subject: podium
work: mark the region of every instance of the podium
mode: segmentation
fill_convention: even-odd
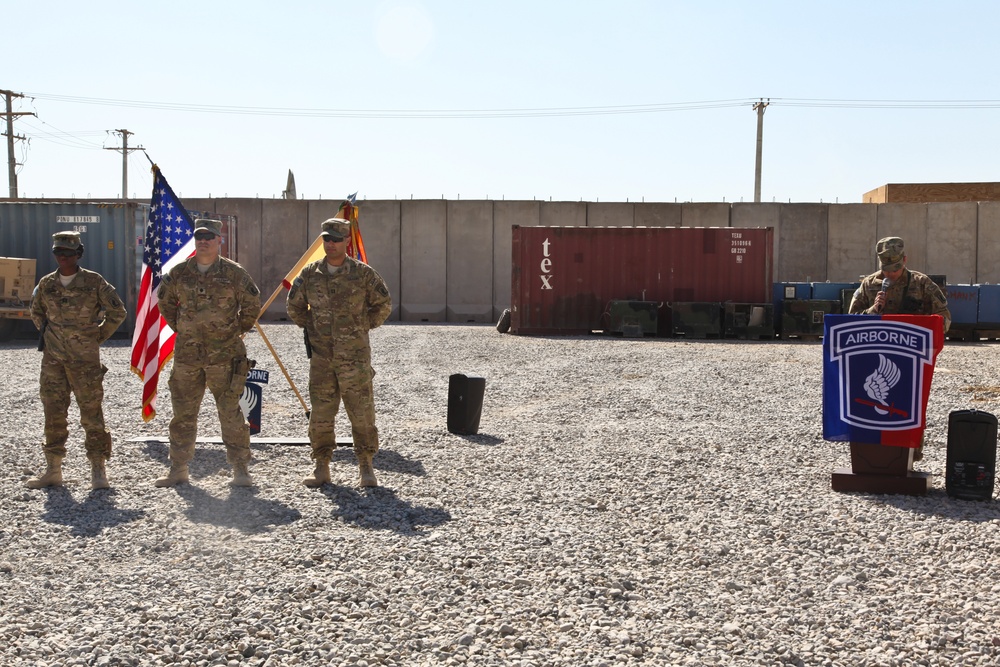
[[[926,410],[936,357],[943,347],[943,318],[935,315],[827,315],[824,319],[823,406],[824,440],[849,443],[852,467],[834,469],[831,480],[832,490],[915,495],[927,494],[930,474],[913,470],[914,453],[923,443]]]
[[[929,473],[913,471],[913,449],[909,448],[867,443],[850,442],[851,467],[834,469],[831,480],[831,490],[842,492],[860,492],[911,495],[925,495],[929,487]]]

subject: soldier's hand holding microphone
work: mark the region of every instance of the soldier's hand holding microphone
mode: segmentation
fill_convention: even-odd
[[[888,278],[884,278],[882,282],[881,288],[877,294],[872,308],[875,313],[882,313],[885,305],[887,291],[890,286],[891,282]]]

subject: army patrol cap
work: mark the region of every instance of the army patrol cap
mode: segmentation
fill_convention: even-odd
[[[903,260],[905,256],[903,239],[898,237],[887,237],[878,241],[876,245],[876,252],[879,258],[882,271],[896,271],[903,268]]]
[[[339,218],[332,218],[322,222],[322,234],[333,236],[335,241],[339,239],[341,241],[350,236],[350,223],[346,220]]]
[[[73,232],[65,231],[53,234],[53,241],[52,250],[55,251],[58,249],[66,249],[76,251],[82,246],[80,235],[78,232]]]
[[[195,226],[194,233],[203,232],[208,232],[220,237],[222,236],[222,224],[220,220],[204,219],[197,219],[195,222]]]

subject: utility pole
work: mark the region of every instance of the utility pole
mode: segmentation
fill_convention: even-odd
[[[761,195],[762,146],[763,122],[764,111],[769,104],[769,100],[765,103],[762,97],[759,102],[754,104],[753,108],[757,113],[757,125],[756,148],[754,197],[754,203],[760,203]]]
[[[32,112],[13,112],[12,107],[12,99],[24,97],[23,95],[7,90],[0,90],[0,95],[5,96],[5,113],[1,114],[6,118],[6,130],[5,135],[7,138],[9,194],[10,199],[18,199],[18,194],[17,185],[16,162],[14,152],[14,140],[17,139],[24,141],[26,137],[19,135],[15,135],[13,131],[13,120],[15,116],[36,115]]]
[[[123,155],[123,173],[122,200],[123,204],[127,204],[128,162],[128,155],[130,151],[144,150],[142,146],[128,148],[128,136],[135,134],[125,129],[118,129],[113,131],[122,137],[122,148],[115,147],[109,148],[106,147],[105,150],[110,150],[121,151]]]

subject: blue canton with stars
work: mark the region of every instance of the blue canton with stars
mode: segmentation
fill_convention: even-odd
[[[151,269],[153,275],[152,290],[155,293],[161,280],[162,267],[193,237],[193,225],[188,213],[180,204],[176,196],[160,173],[156,170],[154,188],[144,244],[143,263]]]

